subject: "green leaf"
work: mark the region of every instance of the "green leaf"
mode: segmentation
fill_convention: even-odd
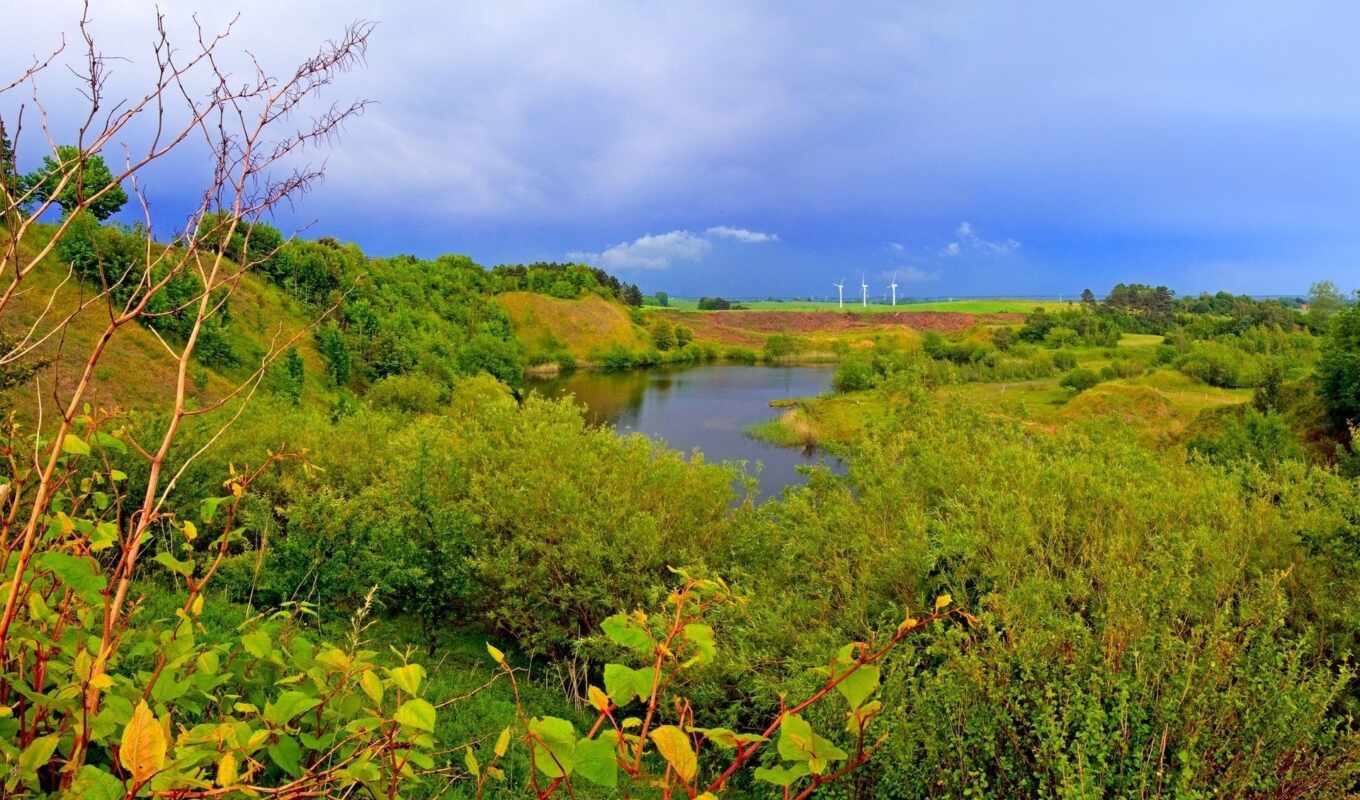
[[[102,521],[97,524],[90,536],[90,551],[95,552],[100,552],[112,546],[118,540],[118,529],[112,522]]]
[[[208,524],[212,522],[220,505],[232,499],[231,497],[210,497],[203,499],[200,503],[199,515],[202,522]]]
[[[100,447],[123,454],[127,453],[128,449],[125,443],[119,439],[102,431],[96,431],[93,435],[93,439]]]
[[[683,630],[684,638],[696,646],[696,654],[688,660],[687,664],[698,664],[712,661],[716,655],[716,650],[714,642],[714,632],[711,626],[703,624],[687,624]]]
[[[167,551],[161,551],[154,557],[154,561],[161,564],[171,571],[187,578],[192,575],[194,567],[194,562],[190,560],[186,560],[182,561],[177,559]]]
[[[273,642],[268,632],[263,629],[257,629],[242,636],[241,641],[248,654],[258,659],[269,659],[273,653]]]
[[[89,445],[79,437],[74,434],[69,433],[65,435],[62,444],[62,450],[66,453],[76,455],[87,455],[91,453],[91,449]]]
[[[635,698],[646,700],[650,698],[654,671],[651,667],[636,670],[620,664],[606,664],[604,671],[605,691],[617,706],[623,706]]]
[[[480,765],[471,746],[469,745],[465,747],[464,763],[469,773],[475,778],[480,776]]]
[[[426,672],[420,664],[410,664],[402,667],[389,670],[389,676],[398,687],[409,694],[418,694],[420,685],[425,678]]]
[[[420,698],[413,698],[401,704],[393,719],[402,725],[430,732],[434,731],[436,716],[436,710],[429,702]]]
[[[552,778],[563,777],[572,773],[575,763],[575,749],[577,740],[573,726],[569,721],[554,717],[533,718],[528,725],[530,734],[534,737],[533,760],[538,769],[546,776]]]
[[[724,749],[733,749],[739,745],[750,744],[765,741],[765,737],[755,734],[741,734],[726,728],[692,728],[691,731],[703,735],[707,740]]]
[[[620,646],[644,653],[650,653],[654,647],[654,643],[649,633],[639,624],[626,614],[616,614],[607,618],[602,622],[601,627],[609,639]]]
[[[801,762],[786,767],[780,766],[769,768],[762,767],[755,769],[753,775],[756,780],[767,782],[782,787],[787,787],[800,778],[810,774],[806,763]]]
[[[122,800],[126,795],[126,790],[121,781],[111,774],[94,766],[84,765],[77,774],[70,789],[69,796],[73,798],[80,798],[84,800]]]
[[[50,571],[65,585],[87,600],[97,598],[108,583],[100,570],[97,561],[87,556],[76,556],[57,551],[48,551],[41,554],[34,562],[41,568]]]
[[[302,772],[301,759],[302,751],[296,740],[289,736],[284,735],[276,742],[268,747],[267,751],[272,761],[289,775],[295,777],[300,776]]]
[[[34,772],[41,767],[45,766],[51,759],[60,738],[60,734],[52,734],[47,736],[36,738],[25,748],[19,756],[18,763],[20,773],[26,775]]]
[[[575,773],[598,785],[613,788],[617,783],[617,763],[615,743],[605,738],[593,739],[581,738],[575,745]]]
[[[787,715],[781,724],[778,745],[779,756],[785,760],[807,762],[810,772],[817,774],[823,772],[830,761],[845,760],[848,754],[829,741],[816,734],[806,720],[796,715]]]
[[[299,691],[285,691],[273,702],[267,703],[263,715],[265,720],[275,725],[283,726],[299,715],[321,704],[319,699]]]
[[[864,665],[855,670],[837,685],[837,691],[845,697],[851,709],[856,709],[878,689],[880,681],[880,668],[875,665]]]

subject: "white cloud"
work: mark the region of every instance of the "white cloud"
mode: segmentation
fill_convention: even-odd
[[[955,231],[959,241],[951,242],[946,248],[946,254],[952,256],[958,255],[961,250],[961,245],[989,254],[1005,254],[1013,252],[1021,247],[1021,243],[1015,239],[1009,238],[1002,240],[988,240],[979,236],[969,222],[963,221]]]
[[[708,228],[705,232],[708,236],[732,239],[742,243],[755,244],[780,241],[778,235],[723,225]]]
[[[619,270],[665,270],[678,261],[700,261],[712,246],[709,241],[686,230],[676,230],[662,234],[648,234],[629,242],[621,242],[600,252],[574,251],[567,254],[569,259],[587,262],[606,269]]]
[[[889,251],[900,255],[906,253],[906,248],[903,244],[896,242],[889,242],[887,246]]]
[[[711,238],[731,239],[741,243],[756,244],[780,241],[778,235],[724,225],[711,227],[701,235],[685,230],[677,230],[662,234],[647,234],[631,242],[621,242],[600,252],[572,251],[566,254],[568,259],[586,262],[606,269],[623,270],[665,270],[678,261],[700,262],[712,247]]]

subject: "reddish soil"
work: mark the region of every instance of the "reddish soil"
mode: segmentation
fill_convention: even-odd
[[[725,311],[721,312],[672,312],[668,315],[694,329],[697,337],[726,343],[759,346],[767,335],[776,333],[802,335],[817,334],[832,335],[859,332],[869,333],[903,327],[919,331],[960,332],[982,322],[1018,323],[1023,321],[1024,314],[972,314],[953,312],[889,312],[868,314],[813,311],[804,312],[782,311]]]

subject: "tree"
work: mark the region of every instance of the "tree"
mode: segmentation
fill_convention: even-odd
[[[642,294],[639,288],[634,284],[629,284],[624,287],[621,298],[626,305],[637,307],[641,306],[643,302]]]
[[[334,323],[328,323],[315,333],[316,346],[326,366],[326,371],[335,385],[340,388],[347,384],[351,373],[351,357],[342,332]]]
[[[101,155],[84,152],[75,146],[63,145],[57,148],[55,160],[51,155],[44,156],[43,166],[23,178],[24,190],[31,190],[30,202],[41,203],[51,199],[67,213],[82,208],[99,220],[103,221],[121,209],[128,201],[127,193],[117,183]]]
[[[669,307],[669,294],[663,291],[657,291],[655,295],[656,304],[661,307]]]
[[[12,145],[2,120],[0,120],[0,189],[8,196],[13,196],[19,185],[15,167],[15,156]],[[8,207],[8,199],[4,205]]]
[[[1334,422],[1340,425],[1360,420],[1360,303],[1338,313],[1333,317],[1330,330],[1316,367],[1318,391]]]
[[[1096,303],[1096,298],[1091,289],[1087,288],[1083,290],[1081,297],[1081,301],[1083,305],[1092,306]]]
[[[286,385],[286,393],[294,405],[300,405],[305,377],[305,365],[296,347],[289,347],[284,358],[287,380]]]
[[[675,338],[677,347],[683,347],[692,342],[694,335],[692,329],[684,325],[675,325]]]
[[[676,338],[674,329],[672,325],[668,320],[660,319],[654,323],[652,330],[652,336],[653,342],[657,349],[664,352],[672,348],[676,343]]]
[[[1322,330],[1329,319],[1336,313],[1346,307],[1346,298],[1332,281],[1326,280],[1313,283],[1309,290],[1308,303],[1309,307],[1308,312],[1310,327],[1315,330]]]

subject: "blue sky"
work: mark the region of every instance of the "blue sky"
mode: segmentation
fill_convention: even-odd
[[[1168,284],[1179,292],[1295,293],[1326,277],[1349,289],[1360,287],[1360,47],[1360,5],[1336,2],[1079,2],[759,3],[267,2],[242,0],[234,41],[280,72],[352,18],[378,21],[366,68],[342,82],[327,99],[370,98],[378,102],[327,152],[328,182],[275,221],[357,242],[372,254],[461,252],[483,263],[587,259],[651,290],[740,296],[829,294],[834,280],[867,275],[876,292],[894,271],[904,296],[1102,293],[1118,280]],[[122,56],[112,87],[134,87],[146,66],[153,17],[144,2],[98,3],[94,29],[107,53]],[[75,3],[57,2],[11,8],[0,34],[0,75],[10,73],[76,18]],[[183,214],[200,180],[188,155],[150,177],[149,191],[160,212]],[[70,124],[78,107],[71,83],[54,72],[40,84],[55,125]],[[183,32],[193,12],[211,27],[228,19],[222,4],[175,2],[167,10],[173,28]],[[0,112],[8,116],[24,95],[0,95]]]

